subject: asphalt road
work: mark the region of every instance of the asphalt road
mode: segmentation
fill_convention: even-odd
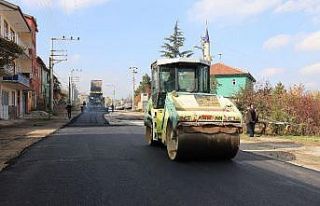
[[[38,143],[28,150],[9,167],[0,173],[0,205],[96,205],[223,205],[280,205],[293,205],[320,206],[320,173],[244,152],[240,152],[233,161],[203,161],[175,162],[168,160],[165,148],[159,147],[150,147],[145,144],[143,134],[145,128],[137,126],[109,126],[102,118],[103,111],[90,110],[86,112],[72,124],[46,139]]]

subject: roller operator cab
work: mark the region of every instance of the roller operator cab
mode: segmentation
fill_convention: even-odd
[[[171,160],[179,160],[197,157],[208,157],[230,159],[234,157],[238,151],[240,143],[240,134],[242,131],[242,118],[241,114],[234,104],[229,99],[211,94],[210,93],[210,63],[202,60],[187,58],[177,58],[173,59],[162,59],[158,60],[151,65],[152,75],[152,95],[145,111],[144,123],[146,127],[145,137],[149,145],[155,145],[161,143],[167,146],[168,155]]]

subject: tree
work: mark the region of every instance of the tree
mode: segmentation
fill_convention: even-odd
[[[288,98],[286,94],[286,90],[284,84],[283,86],[282,82],[278,82],[275,86],[272,91],[272,96],[270,100],[271,101],[270,106],[271,110],[269,115],[271,120],[285,122],[289,122],[291,121],[291,117],[288,112],[289,110],[290,112],[290,105],[287,104],[287,100]]]
[[[286,91],[285,86],[281,83],[283,82],[278,82],[275,86],[273,90],[273,94],[278,95],[280,95],[286,93]]]
[[[233,100],[234,98],[238,109],[242,112],[244,112],[248,106],[252,103],[255,95],[253,88],[248,85],[246,87],[242,88],[240,88],[240,91],[233,96]]]
[[[256,84],[256,91],[254,92],[254,96],[251,103],[255,105],[256,109],[257,109],[261,119],[264,119],[268,117],[271,111],[272,101],[271,102],[272,94],[272,90],[273,88],[271,84],[267,81],[265,82],[261,82],[260,84]]]
[[[142,80],[139,85],[140,86],[136,89],[135,94],[135,96],[139,95],[141,93],[150,93],[151,87],[151,79],[149,75],[147,74],[145,74],[142,78]]]
[[[7,39],[0,38],[0,68],[7,65],[9,66],[13,66],[14,62],[13,62],[17,57],[23,53],[23,49],[18,45],[15,43],[11,41],[5,40]]]
[[[240,111],[244,111],[247,106],[252,103],[256,106],[260,120],[270,122],[268,128],[273,130],[274,134],[310,135],[320,135],[320,96],[317,96],[317,92],[313,93],[306,91],[303,85],[295,85],[287,89],[286,89],[284,85],[280,82],[273,87],[267,82],[256,85],[254,89],[248,87],[238,92],[234,97],[236,103]],[[274,124],[281,122],[281,124]]]
[[[174,32],[170,37],[166,37],[165,40],[166,41],[162,47],[164,50],[161,51],[162,55],[160,56],[168,58],[185,57],[189,57],[193,55],[193,52],[190,50],[182,51],[181,53],[180,48],[184,46],[185,37],[184,37],[183,33],[179,27],[178,24],[178,22],[177,21],[174,27]]]

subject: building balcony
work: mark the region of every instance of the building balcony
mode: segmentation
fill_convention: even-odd
[[[7,66],[0,67],[0,76],[10,76],[14,75],[14,67],[10,66],[9,66],[5,65]]]
[[[32,76],[32,60],[30,58],[26,58],[20,57],[15,60],[16,66],[16,73],[30,73]]]
[[[10,42],[14,44],[15,44],[21,48],[22,48],[23,52],[23,56],[24,55],[28,58],[30,58],[30,49],[33,49],[34,47],[22,40],[21,39],[19,36],[12,37],[8,34],[5,34],[3,37],[1,34],[2,41],[5,41]]]
[[[8,76],[4,76],[2,81],[1,82],[1,83],[11,85],[16,86],[21,89],[28,89],[30,86],[30,79],[24,75],[22,74],[15,74],[17,75]]]
[[[16,39],[16,42],[15,43],[20,46],[23,50],[25,55],[30,58],[30,53],[29,49],[32,49],[33,47],[20,39],[18,36]]]

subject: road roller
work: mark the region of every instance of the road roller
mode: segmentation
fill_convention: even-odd
[[[242,133],[242,116],[238,109],[230,99],[210,93],[210,62],[201,59],[185,58],[169,58],[167,59],[160,59],[156,61],[151,65],[152,79],[151,97],[148,102],[145,112],[144,118],[145,132],[145,138],[148,144],[152,146],[162,144],[166,146],[168,156],[170,160],[184,160],[192,158],[208,158],[231,159],[235,157],[239,149],[240,141],[240,133]]]

